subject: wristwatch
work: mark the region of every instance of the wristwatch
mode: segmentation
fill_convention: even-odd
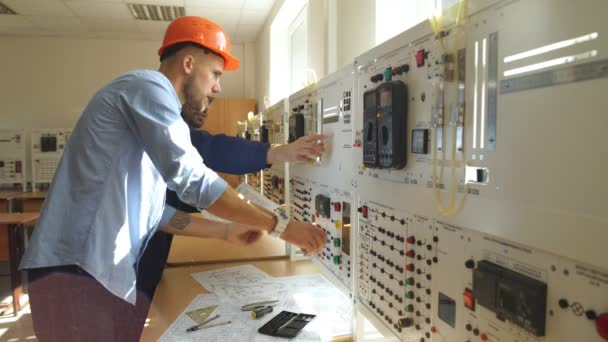
[[[285,230],[290,221],[290,218],[283,206],[277,206],[273,211],[274,217],[277,223],[274,228],[270,233],[271,236],[276,237],[280,237]]]

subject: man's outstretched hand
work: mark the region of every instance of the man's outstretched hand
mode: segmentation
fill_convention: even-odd
[[[321,229],[311,224],[302,222],[291,221],[286,228],[280,237],[282,239],[287,242],[295,245],[302,249],[306,255],[312,255],[320,251],[325,245],[327,238],[326,233]]]
[[[296,162],[313,163],[317,157],[320,157],[323,153],[325,149],[323,141],[326,137],[324,134],[312,135],[304,136],[289,144],[272,145],[267,154],[267,163],[272,164],[280,162]]]

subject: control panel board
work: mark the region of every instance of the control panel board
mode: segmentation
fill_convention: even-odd
[[[608,341],[608,297],[606,292],[608,269],[603,244],[607,236],[608,207],[604,198],[608,184],[592,182],[608,172],[608,161],[601,157],[603,130],[608,122],[600,109],[605,102],[599,89],[608,89],[608,57],[608,26],[596,13],[599,8],[608,10],[606,2],[591,0],[576,4],[566,1],[466,1],[460,1],[437,17],[416,26],[354,58],[354,190],[358,211],[353,223],[356,233],[354,296],[373,320],[401,341]],[[586,18],[565,23],[559,17]],[[571,178],[583,169],[590,175]]]
[[[264,195],[268,198],[279,204],[284,204],[286,200],[286,194],[289,193],[289,184],[286,180],[289,178],[287,177],[288,167],[287,163],[274,163],[271,167],[264,170]],[[287,117],[288,109],[286,100],[282,100],[264,111],[263,114],[268,132],[269,138],[268,142],[271,146],[274,144],[287,144]]]
[[[18,130],[2,129],[0,132],[0,185],[14,186],[15,184],[19,184],[25,192],[27,184],[26,171],[26,166],[25,162],[26,158],[26,153],[25,130]]]
[[[35,130],[31,131],[30,141],[31,147],[32,187],[34,191],[38,190],[42,184],[47,185],[52,182],[57,166],[67,143],[71,131],[67,129],[44,129],[42,130]]]
[[[250,113],[249,117],[247,119],[245,135],[245,139],[253,141],[260,141],[261,137],[260,133],[260,129],[262,125],[263,115],[262,113],[254,114]],[[263,171],[259,171],[254,173],[244,175],[246,183],[263,194]]]
[[[351,238],[352,225],[351,218],[355,209],[352,185],[353,175],[352,151],[353,137],[352,125],[353,71],[351,64],[322,79],[318,83],[291,96],[289,102],[291,113],[289,123],[290,141],[294,141],[302,136],[321,133],[325,135],[324,143],[325,151],[323,155],[310,163],[290,163],[289,170],[292,190],[291,201],[291,210],[296,217],[314,223],[326,232],[328,239],[324,249],[312,258],[347,292],[351,295],[353,275],[352,254],[354,242]],[[304,131],[299,130],[304,126]]]
[[[294,220],[309,222],[324,230],[327,235],[327,240],[323,249],[312,258],[326,270],[346,293],[351,293],[354,270],[352,262],[354,247],[351,237],[352,229],[351,218],[355,209],[353,205],[353,196],[351,192],[341,190],[328,185],[295,176],[291,178],[291,215]]]

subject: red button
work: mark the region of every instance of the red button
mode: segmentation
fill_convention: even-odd
[[[415,58],[416,58],[417,67],[421,67],[424,66],[425,60],[425,53],[424,49],[417,51]]]
[[[406,239],[406,240],[408,244],[413,244],[417,241],[416,240],[414,236],[411,236]]]
[[[474,311],[475,309],[475,299],[474,295],[471,290],[467,289],[466,288],[463,294],[464,305],[469,309]]]
[[[341,207],[340,202],[334,202],[334,210],[336,211],[340,211],[341,209]]]
[[[482,341],[486,341],[488,340],[488,336],[484,333],[483,332],[480,336],[480,337]]]
[[[363,206],[362,211],[362,216],[365,218],[369,217],[368,216],[368,208],[367,206]]]
[[[406,270],[412,272],[416,269],[415,268],[413,264],[407,264],[406,266]]]
[[[431,327],[431,332],[434,333],[438,332],[437,331],[437,328],[434,326]]]
[[[413,258],[415,255],[415,254],[414,250],[410,250],[406,252],[406,256],[409,257]]]
[[[597,317],[595,322],[598,333],[601,337],[608,341],[608,313],[602,313]]]

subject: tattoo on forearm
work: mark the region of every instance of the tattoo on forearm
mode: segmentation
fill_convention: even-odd
[[[179,230],[183,230],[191,221],[190,215],[187,213],[178,210],[170,220],[169,223],[171,227]]]

